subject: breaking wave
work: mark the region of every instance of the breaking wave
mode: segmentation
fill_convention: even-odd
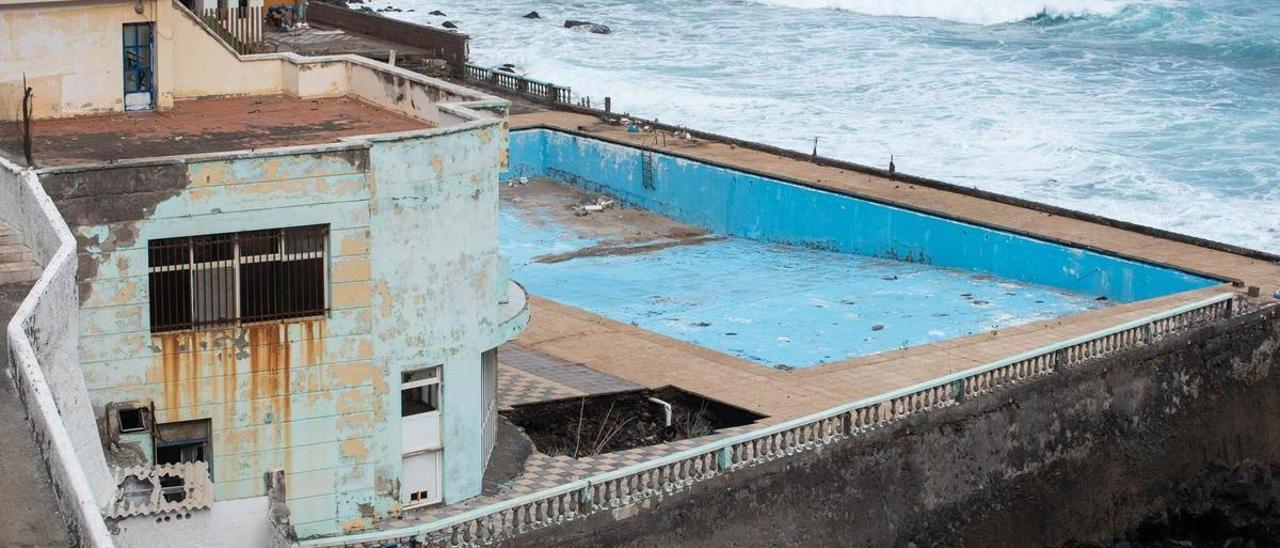
[[[1130,0],[755,0],[762,3],[804,9],[836,9],[876,16],[888,16],[930,18],[982,25],[1009,23],[1038,18],[1065,18],[1085,16],[1112,16],[1127,6],[1137,2]]]

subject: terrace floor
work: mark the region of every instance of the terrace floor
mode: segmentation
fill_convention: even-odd
[[[369,105],[359,100],[346,97],[304,100],[281,95],[179,101],[172,109],[41,120],[33,122],[33,158],[38,165],[48,167],[142,158],[331,143],[345,137],[426,129],[429,123]],[[19,156],[12,150],[4,150],[12,157]]]

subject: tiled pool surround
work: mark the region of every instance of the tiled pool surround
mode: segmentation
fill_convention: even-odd
[[[960,222],[690,160],[555,131],[536,129],[511,133],[511,168],[504,178],[547,175],[730,238],[668,247],[638,254],[588,256],[552,263],[532,261],[535,256],[570,252],[600,244],[536,210],[504,201],[501,219],[504,250],[511,256],[514,273],[533,293],[676,338],[767,365],[801,367],[1065,315],[1100,306],[1097,296],[1124,303],[1214,285],[1216,281],[1179,271]]]

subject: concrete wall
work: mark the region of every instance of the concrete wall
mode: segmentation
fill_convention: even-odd
[[[309,20],[316,23],[341,28],[429,51],[449,63],[451,69],[460,74],[468,58],[468,36],[464,34],[425,26],[349,9],[343,6],[337,6],[316,2],[308,5],[307,14]]]
[[[391,432],[386,371],[372,362],[369,309],[369,206],[371,178],[366,147],[354,146],[320,152],[248,156],[47,174],[44,182],[77,236],[80,252],[80,361],[96,412],[101,416],[108,402],[151,401],[158,423],[212,418],[215,497],[218,501],[264,496],[263,473],[285,469],[290,509],[299,531],[330,530],[361,515],[360,505],[393,497],[397,462],[380,455]],[[320,319],[258,324],[234,329],[150,334],[147,241],[159,238],[307,225],[329,224],[330,314]],[[130,447],[114,447],[116,454],[136,451]]]
[[[377,281],[373,291],[375,360],[391,369],[394,393],[398,393],[399,370],[443,363],[442,429],[444,498],[451,503],[479,494],[487,449],[484,445],[481,354],[503,342],[498,339],[498,285],[507,283],[500,271],[497,248],[498,170],[504,141],[498,137],[503,128],[496,124],[473,131],[449,131],[428,142],[405,139],[376,142],[370,156],[378,181],[370,230],[374,248],[372,272]],[[392,404],[398,416],[399,398]]]
[[[1272,307],[973,399],[952,408],[931,411],[853,440],[716,478],[659,500],[524,535],[509,545],[546,546],[794,546],[1054,546],[1072,540],[1108,542],[1152,514],[1163,511],[1180,486],[1216,462],[1257,461],[1265,465],[1280,465],[1280,426],[1272,418],[1280,409],[1280,307]]]
[[[13,113],[20,103],[23,74],[34,91],[36,119],[123,111],[122,24],[151,21],[156,23],[156,98],[159,108],[169,108],[178,100],[217,96],[287,94],[304,98],[355,95],[369,102],[441,125],[452,125],[477,118],[464,113],[436,108],[438,104],[481,101],[505,108],[506,103],[471,90],[355,56],[330,56],[309,58],[290,53],[239,56],[175,0],[145,0],[143,14],[135,13],[133,2],[63,2],[52,4],[0,4],[0,50],[20,53],[0,57],[0,108]]]
[[[158,12],[157,5],[168,5],[166,0],[146,0],[143,14],[135,13],[133,2],[117,1],[95,2],[65,2],[0,6],[0,50],[7,53],[0,56],[0,106],[12,106],[20,103],[23,74],[34,91],[34,114],[37,118],[53,116],[123,110],[122,24],[157,20],[158,26],[171,19],[172,11],[167,14]],[[172,33],[158,33],[157,80],[159,91],[157,98],[162,106],[172,105]]]
[[[98,415],[110,402],[151,401],[159,422],[213,419],[213,471],[217,501],[264,496],[263,473],[283,469],[291,523],[301,537],[358,529],[399,510],[400,444],[400,369],[443,364],[445,498],[459,500],[478,495],[483,468],[481,353],[503,342],[498,324],[498,283],[506,284],[497,260],[497,176],[504,141],[500,122],[493,120],[458,128],[299,150],[135,163],[47,173],[44,182],[79,241],[80,361]],[[151,239],[328,223],[330,313],[320,318],[193,332],[149,333],[146,243]],[[123,460],[135,449],[112,447]]]
[[[192,546],[236,548],[247,547],[263,547],[280,545],[280,539],[268,522],[269,506],[268,496],[217,502],[210,509],[193,512],[130,517],[113,525],[113,536],[117,545],[123,547]]]
[[[1106,297],[1123,302],[1141,300],[1214,285],[1219,282],[1174,270],[886,205],[752,174],[561,132],[537,129],[512,133],[510,172],[503,176],[546,174],[592,191],[604,192],[643,208],[719,233],[759,240],[964,269]]]
[[[49,471],[62,516],[84,546],[107,546],[111,545],[99,508],[114,496],[114,482],[108,471],[82,375],[76,364],[76,322],[74,241],[33,172],[20,170],[0,158],[0,220],[22,233],[26,244],[35,252],[44,272],[5,328],[3,335],[8,338],[9,355],[1,358],[13,379],[31,422],[33,433]]]

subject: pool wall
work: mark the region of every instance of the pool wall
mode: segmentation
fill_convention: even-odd
[[[1119,302],[1132,302],[1215,285],[1220,281],[1165,267],[1144,263],[918,212],[683,158],[548,129],[528,129],[510,133],[510,168],[500,178],[546,175],[587,190],[611,195],[628,204],[718,233],[762,241],[922,263],[972,271],[1106,297]]]

